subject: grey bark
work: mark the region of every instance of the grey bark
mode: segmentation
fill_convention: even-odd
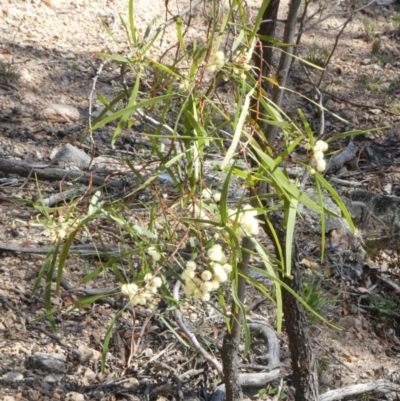
[[[291,356],[291,361],[293,372],[293,384],[295,388],[295,401],[317,401],[319,393],[318,390],[318,381],[315,357],[313,352],[308,320],[306,311],[302,304],[286,290],[284,288],[282,292],[283,300],[283,311]],[[296,293],[301,296],[302,294],[302,277],[300,267],[297,260],[298,254],[297,246],[293,243],[292,248],[292,278],[288,278],[283,274],[281,274],[282,281]],[[270,214],[270,219],[276,231],[278,238],[273,237],[267,224],[263,225],[264,230],[273,242],[277,250],[276,240],[279,241],[283,254],[285,254],[286,233],[281,215],[277,213]]]
[[[318,389],[318,381],[316,363],[310,337],[309,326],[306,312],[304,306],[285,289],[283,292],[283,311],[285,318],[285,326],[289,341],[289,347],[291,355],[291,361],[293,373],[293,384],[296,390],[295,397],[295,401],[317,401],[319,396]],[[292,271],[293,279],[284,278],[284,282],[301,297],[302,285],[301,272],[296,259],[297,250],[293,252]]]
[[[262,107],[258,99],[263,94],[261,92],[268,93],[270,85],[265,78],[269,76],[271,72],[273,61],[273,44],[269,41],[263,38],[260,38],[260,45],[255,50],[253,54],[253,60],[254,64],[259,70],[259,74],[258,78],[260,82],[258,97],[254,97],[251,107],[252,113],[252,119],[257,122],[262,132],[266,131],[267,125],[262,119],[267,119],[267,113]],[[260,35],[273,38],[275,36],[276,24],[280,2],[280,0],[271,0],[266,8],[262,17],[262,21],[257,34]],[[261,146],[266,146],[262,142],[261,137],[256,137]]]
[[[231,321],[231,331],[225,335],[223,343],[223,353],[222,360],[223,364],[224,380],[226,392],[226,401],[238,401],[242,400],[243,396],[241,385],[239,379],[239,349],[241,337],[242,319],[242,312],[233,300],[232,308],[234,312]],[[247,251],[253,248],[252,242],[249,237],[245,237],[242,243],[242,259],[238,266],[239,271],[247,271],[250,259],[250,253]],[[237,297],[240,302],[244,302],[246,283],[246,279],[239,274],[238,279]]]
[[[97,176],[89,173],[84,173],[80,171],[63,169],[49,164],[37,164],[37,163],[20,160],[10,159],[0,159],[0,172],[7,174],[14,174],[25,177],[36,177],[40,179],[51,181],[74,181],[86,184],[91,183],[96,186],[100,186],[106,184],[110,185],[110,181],[107,182],[107,175],[104,177]]]
[[[273,43],[266,39],[260,38],[262,48],[256,50],[253,54],[253,60],[256,67],[260,68],[263,77],[268,77],[271,72],[272,63],[273,47]],[[257,34],[268,37],[274,38],[275,34],[276,26],[276,22],[278,14],[279,4],[280,6],[280,0],[270,0],[270,1],[263,14],[262,21]],[[263,84],[266,82],[264,80]]]
[[[293,52],[293,46],[284,47],[284,52],[282,52],[277,72],[278,72],[277,77],[279,85],[274,87],[272,99],[276,106],[281,107],[283,96],[288,74]],[[289,7],[289,11],[284,33],[283,42],[286,44],[293,44],[294,38],[296,31],[296,24],[300,7],[302,0],[291,0]],[[278,128],[277,126],[269,125],[267,129],[266,136],[269,144],[272,148],[276,138]]]

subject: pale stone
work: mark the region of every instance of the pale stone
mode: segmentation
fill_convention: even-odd
[[[65,123],[69,123],[78,121],[80,117],[80,113],[78,109],[72,106],[64,104],[51,104],[44,109],[41,113],[42,117],[51,122]]]
[[[20,381],[24,379],[24,375],[19,372],[9,372],[2,376],[1,375],[1,379],[5,382],[9,382],[8,383]]]
[[[73,392],[69,392],[71,393],[67,393],[65,397],[65,401],[85,401],[84,395],[83,395],[79,393]]]

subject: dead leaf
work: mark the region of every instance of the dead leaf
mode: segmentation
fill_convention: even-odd
[[[3,54],[12,55],[12,52],[8,49],[0,47],[0,54]]]
[[[342,351],[340,354],[340,356],[348,362],[353,363],[357,362],[359,359],[359,358],[353,355],[352,355],[345,351]]]
[[[304,264],[305,266],[314,270],[319,270],[319,264],[313,261],[309,260],[305,258],[303,258],[300,263]]]
[[[350,312],[349,308],[349,304],[347,300],[344,300],[342,304],[342,315],[347,316]]]
[[[114,352],[121,362],[121,363],[125,364],[126,362],[126,351],[125,344],[120,335],[118,331],[119,330],[114,330],[112,335],[114,347],[115,351]]]
[[[323,275],[324,274],[326,276],[331,276],[331,268],[329,264],[326,264],[324,267]]]

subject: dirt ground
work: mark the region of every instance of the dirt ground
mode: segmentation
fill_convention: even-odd
[[[53,332],[47,320],[32,321],[45,314],[43,288],[32,298],[30,294],[46,254],[29,252],[12,252],[0,248],[0,398],[5,401],[22,400],[128,400],[169,398],[174,377],[186,374],[188,392],[184,399],[202,399],[201,394],[193,393],[193,388],[212,387],[214,374],[191,349],[184,347],[166,327],[144,310],[137,314],[132,325],[132,315],[127,311],[121,314],[112,336],[104,373],[100,373],[101,354],[108,327],[123,302],[122,298],[110,297],[92,306],[84,306],[69,313],[61,312],[56,318],[57,332]],[[126,19],[128,4],[127,0],[39,0],[23,1],[3,0],[0,4],[0,60],[6,80],[0,80],[0,158],[26,160],[47,164],[51,153],[58,146],[68,142],[90,153],[90,142],[80,143],[89,122],[90,96],[97,71],[103,60],[95,54],[102,52],[125,53],[128,49],[120,15]],[[397,5],[389,1],[378,1],[356,12],[341,37],[324,77],[325,130],[327,136],[345,131],[390,126],[354,140],[360,150],[357,162],[339,176],[347,180],[361,182],[365,190],[387,195],[400,196],[400,38],[399,27],[391,18]],[[364,284],[332,278],[325,283],[328,287],[345,286],[342,293],[348,297],[329,306],[327,313],[330,320],[344,328],[341,332],[315,322],[312,331],[320,368],[321,391],[386,378],[400,385],[400,320],[399,291],[391,290],[390,297],[398,307],[388,319],[361,308],[354,311],[348,306],[356,300],[362,302]],[[27,224],[36,220],[37,211],[25,203],[15,203],[15,199],[37,199],[38,191],[35,180],[5,175],[0,183],[0,245],[39,249],[51,245],[50,230]],[[298,50],[299,56],[308,57],[315,46],[332,49],[337,33],[352,8],[362,7],[365,3],[342,2],[331,16],[305,32]],[[82,284],[80,280],[99,264],[98,260],[71,255],[61,293],[51,299],[53,307],[69,305],[84,295],[93,295],[93,283]],[[135,18],[141,33],[156,15],[160,15],[159,24],[188,5],[183,1],[135,0]],[[122,138],[113,149],[110,145],[113,127],[107,127],[94,134],[97,156],[107,156],[107,166],[127,170],[121,158],[132,150],[131,138]],[[200,307],[186,312],[195,328],[208,341],[216,341],[224,325],[208,307],[204,313]],[[285,112],[296,119],[298,107],[304,109],[312,127],[317,131],[321,120],[317,108],[292,92],[285,95]],[[296,62],[290,75],[289,88],[310,95],[313,88],[308,79],[318,82],[320,73],[311,68],[307,74]],[[367,264],[390,271],[392,281],[400,285],[397,252],[384,247]],[[121,67],[108,63],[96,83],[95,93],[111,94],[118,81]],[[280,334],[282,375],[290,400],[290,360],[285,335]],[[188,36],[199,40],[206,31],[204,11],[201,4],[194,13]],[[156,41],[154,58],[160,55],[173,44],[175,29],[172,24],[165,32],[162,42]],[[95,284],[98,290],[114,289],[118,284],[115,278],[105,274]],[[64,184],[43,182],[43,197],[58,192]],[[114,244],[119,233],[109,227],[103,227],[102,239]],[[256,311],[274,323],[273,308],[264,303]],[[72,106],[54,114],[48,107],[55,104]],[[100,23],[102,18],[114,35],[113,41]],[[93,95],[91,99],[93,116],[100,104]],[[50,354],[46,363],[37,359],[38,353]],[[258,2],[252,1],[248,3],[250,11],[256,13]],[[362,398],[395,400],[396,394],[390,393],[383,398]],[[135,352],[128,350],[134,337],[137,345]],[[279,18],[284,18],[287,8],[284,4]],[[259,296],[249,292],[249,303]],[[260,399],[272,399],[273,395],[263,394]],[[10,63],[18,78],[8,70]],[[263,345],[251,354],[256,357]],[[135,220],[144,219],[138,211]]]

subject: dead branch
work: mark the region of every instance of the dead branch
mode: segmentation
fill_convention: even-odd
[[[68,190],[64,191],[60,193],[53,194],[46,198],[41,200],[41,202],[44,206],[49,207],[54,205],[61,201],[65,201],[69,199],[73,199],[78,197],[84,194],[87,189],[88,188],[82,187],[75,187]]]
[[[399,112],[394,112],[387,109],[383,107],[378,104],[376,105],[368,104],[364,104],[352,101],[337,95],[334,93],[321,88],[320,87],[320,91],[325,94],[341,102],[344,102],[353,106],[362,108],[371,109],[378,109],[385,113],[396,116],[400,116]],[[292,75],[292,78],[298,80],[307,84],[311,83],[307,80],[299,76]]]
[[[14,159],[0,159],[0,171],[6,174],[15,174],[24,177],[35,176],[39,179],[51,181],[74,181],[85,184],[91,183],[95,186],[100,186],[105,185],[116,184],[116,182],[108,182],[107,176],[103,177],[96,175],[96,171],[93,173],[85,173],[80,171],[63,169],[50,164],[39,164],[27,161]]]
[[[74,254],[78,254],[82,256],[91,257],[114,257],[112,258],[118,257],[128,252],[132,251],[132,249],[125,247],[119,247],[115,245],[101,244],[96,245],[90,244],[84,244],[70,247],[69,253]],[[0,251],[19,252],[24,253],[47,254],[53,248],[49,247],[25,247],[11,246],[0,242]]]
[[[400,386],[385,380],[380,380],[372,382],[348,386],[334,390],[331,390],[319,396],[318,401],[327,401],[340,400],[344,398],[349,396],[358,395],[369,392],[377,392],[381,393],[394,392],[400,392]]]
[[[353,160],[358,149],[351,140],[346,148],[341,152],[332,157],[331,158],[328,163],[328,171],[337,170],[341,168],[345,163],[350,161]]]
[[[256,387],[260,388],[280,377],[280,352],[278,340],[274,331],[263,321],[261,323],[257,321],[249,324],[249,329],[258,336],[262,337],[268,349],[268,363],[265,367],[266,370],[272,370],[267,372],[238,374],[238,384],[242,387]],[[223,374],[222,367],[219,362],[208,353],[201,345],[194,334],[188,329],[183,320],[178,307],[174,312],[175,318],[177,323],[180,328],[191,341],[194,348],[209,362],[215,367],[219,374]],[[224,399],[226,394],[225,385],[221,385],[213,395],[211,400],[216,401],[220,399]],[[179,290],[182,282],[177,281],[173,290],[173,296],[176,301],[179,301]]]
[[[193,346],[197,352],[204,357],[207,361],[211,363],[221,376],[223,375],[223,369],[220,363],[207,352],[201,345],[198,341],[196,337],[187,327],[184,323],[182,317],[181,313],[177,307],[174,311],[174,315],[177,323],[180,328],[190,340]],[[179,290],[181,285],[181,281],[177,281],[174,287],[173,292],[173,296],[176,301],[179,301]]]

